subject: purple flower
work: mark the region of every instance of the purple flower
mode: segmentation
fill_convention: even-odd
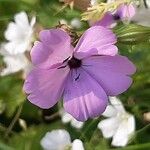
[[[29,74],[24,84],[24,91],[28,94],[28,98],[30,102],[40,107],[45,109],[49,108],[53,106],[63,97],[65,111],[69,113],[79,121],[84,121],[90,118],[96,117],[103,113],[108,103],[108,96],[112,96],[117,95],[127,90],[131,84],[133,80],[128,76],[135,72],[135,67],[127,58],[123,56],[117,55],[117,48],[114,44],[116,43],[116,37],[110,30],[99,26],[95,26],[90,28],[83,34],[75,48],[71,44],[71,39],[69,35],[64,31],[60,29],[56,29],[44,30],[40,32],[40,42],[36,42],[34,46],[31,51],[31,58],[34,65],[33,70]]]
[[[130,21],[133,16],[134,16],[136,11],[134,6],[132,5],[134,4],[122,4],[117,8],[116,12],[112,13],[111,12],[107,12],[102,19],[95,23],[94,25],[97,25],[105,27],[113,27],[116,23],[116,22],[120,20],[125,21],[125,20]]]

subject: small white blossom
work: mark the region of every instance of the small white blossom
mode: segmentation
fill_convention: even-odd
[[[85,122],[78,121],[72,116],[68,113],[63,110],[61,110],[60,113],[62,122],[65,124],[70,122],[71,124],[71,126],[75,127],[73,128],[81,129],[83,127],[84,123]]]
[[[126,146],[129,140],[133,134],[135,130],[135,120],[134,116],[125,111],[125,110],[122,104],[118,98],[114,97],[110,97],[110,99],[111,105],[108,106],[103,114],[103,116],[108,117],[108,119],[105,119],[99,122],[98,127],[102,132],[103,136],[106,138],[111,138],[112,136],[112,145],[115,146],[122,146],[120,147]]]
[[[82,141],[78,139],[75,139],[72,143],[72,150],[84,150],[84,147]]]
[[[31,20],[31,22],[29,22],[27,14],[24,12],[20,12],[14,16],[14,22],[10,22],[4,34],[5,37],[8,42],[6,43],[4,48],[11,54],[14,54],[23,53],[28,50],[30,50],[33,37],[33,33],[34,29],[33,27],[35,23],[35,18],[34,16]]]
[[[12,73],[15,73],[19,71],[23,71],[23,77],[27,77],[26,76],[29,72],[32,66],[31,63],[24,53],[20,54],[22,53],[18,54],[11,54],[7,51],[4,49],[5,45],[6,44],[2,44],[2,46],[0,48],[0,53],[3,57],[3,60],[6,65],[6,69],[5,67],[1,72],[0,70],[0,75],[3,76],[8,75]]]
[[[54,130],[50,132],[47,132],[45,136],[42,139],[40,143],[43,149],[46,150],[64,150],[70,147],[73,150],[84,150],[83,144],[81,140],[77,139],[74,140],[72,144],[71,141],[71,139],[69,134],[66,130],[60,129],[56,129],[58,130]]]

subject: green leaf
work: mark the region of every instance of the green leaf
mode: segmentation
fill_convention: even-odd
[[[0,143],[0,150],[16,150],[13,148],[8,146],[1,142]]]
[[[143,42],[150,42],[150,27],[146,27],[134,24],[130,24],[126,25],[120,25],[115,28],[114,31],[117,36],[118,40],[118,43],[131,44],[137,44]]]
[[[18,106],[25,100],[25,96],[22,90],[23,82],[23,80],[17,76],[20,74],[16,74],[14,75],[2,77],[0,77],[0,90],[1,94],[0,95],[0,99],[3,100],[3,101],[6,105],[6,109],[5,111],[7,116],[10,117],[12,116]]]
[[[80,138],[84,140],[90,140],[91,139],[93,134],[94,134],[94,132],[97,128],[97,124],[99,123],[100,119],[101,118],[99,118],[92,120],[88,120],[85,124],[82,130],[82,133]]]

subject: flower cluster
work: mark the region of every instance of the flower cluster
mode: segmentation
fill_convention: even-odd
[[[102,131],[102,133],[105,138],[109,138],[113,137],[112,144],[114,146],[123,146],[127,145],[128,142],[132,137],[134,133],[135,129],[135,120],[134,116],[125,111],[125,109],[122,104],[120,100],[118,98],[114,97],[110,97],[109,99],[111,104],[107,106],[107,107],[104,113],[103,112],[103,116],[109,118],[103,120],[98,124],[98,128]]]
[[[5,38],[6,38],[7,42],[3,43],[1,46],[0,50],[0,54],[4,56],[4,61],[6,64],[6,68],[2,70],[0,74],[3,76],[8,74],[18,72],[18,71],[23,70],[24,72],[24,77],[28,73],[31,67],[31,64],[28,57],[26,52],[30,51],[32,44],[33,35],[35,22],[35,18],[34,16],[31,20],[31,22],[29,22],[27,14],[25,12],[21,12],[17,14],[16,14],[14,18],[15,22],[10,22],[4,34]]]

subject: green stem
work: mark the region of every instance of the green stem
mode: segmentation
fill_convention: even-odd
[[[83,131],[80,137],[80,139],[84,140],[85,139],[89,141],[91,138],[94,132],[94,129],[97,128],[97,125],[100,120],[99,118],[97,119],[95,119],[91,121]],[[90,136],[87,134],[91,134]],[[92,133],[91,132],[92,130]],[[88,135],[89,136],[87,136],[87,135]],[[88,137],[88,140],[87,138]]]
[[[4,138],[7,138],[10,133],[12,130],[15,124],[18,120],[21,113],[22,112],[23,104],[18,108],[18,109],[16,114],[8,127],[5,133]]]

